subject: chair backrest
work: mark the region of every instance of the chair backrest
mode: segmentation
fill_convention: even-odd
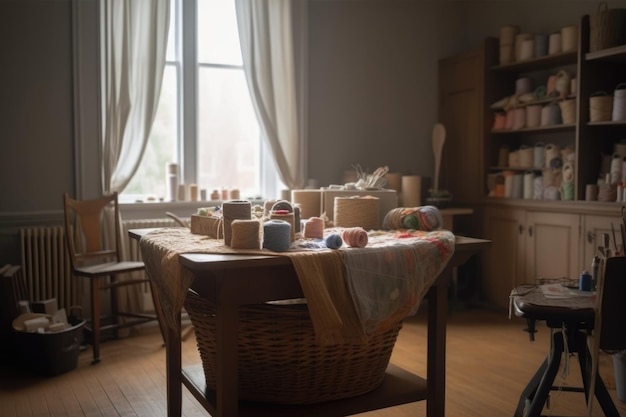
[[[601,313],[600,349],[608,351],[621,350],[626,349],[626,257],[622,256],[608,257],[605,262],[602,287]]]
[[[107,261],[121,261],[120,231],[118,197],[117,192],[90,200],[75,200],[66,193],[64,197],[64,221],[66,240],[73,269],[88,262]]]

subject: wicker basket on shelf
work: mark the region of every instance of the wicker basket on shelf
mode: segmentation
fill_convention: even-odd
[[[589,37],[590,53],[604,49],[614,47],[626,43],[626,9],[609,9],[607,2],[601,2],[598,6],[598,10],[596,14],[590,16],[590,39]]]
[[[382,381],[401,326],[401,321],[389,329],[372,335],[367,344],[345,344],[322,346],[316,344],[313,327],[306,304],[261,304],[241,307],[239,313],[238,361],[239,367],[239,398],[243,400],[288,404],[307,404],[352,397],[370,392],[379,386]],[[216,386],[216,327],[214,306],[190,290],[184,304],[193,325],[207,385],[211,390]]]

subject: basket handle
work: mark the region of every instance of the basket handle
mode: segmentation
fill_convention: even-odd
[[[615,90],[617,90],[621,88],[626,88],[626,83],[619,83],[615,88]]]

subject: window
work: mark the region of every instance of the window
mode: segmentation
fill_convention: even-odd
[[[179,163],[179,178],[181,183],[198,185],[198,189],[206,189],[208,199],[213,189],[238,188],[243,198],[268,194],[268,187],[260,182],[265,178],[275,192],[278,177],[276,169],[269,169],[265,164],[273,164],[264,151],[259,128],[248,90],[242,65],[234,0],[201,0],[193,1],[171,0],[170,26],[166,64],[158,109],[142,162],[123,194],[135,197],[150,195],[160,199],[166,192],[166,165],[171,162]]]

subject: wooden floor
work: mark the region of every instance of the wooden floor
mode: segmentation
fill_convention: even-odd
[[[122,340],[108,341],[102,345],[102,363],[91,366],[91,350],[81,352],[77,369],[56,377],[34,377],[4,364],[0,379],[0,417],[43,416],[140,416],[153,417],[166,415],[165,376],[165,354],[157,327],[150,327]],[[466,309],[449,313],[448,329],[446,416],[470,417],[512,416],[522,389],[544,358],[549,348],[549,329],[539,324],[535,342],[530,342],[527,333],[523,332],[526,323],[519,318],[508,319],[506,313],[474,309]],[[405,322],[392,356],[392,362],[425,377],[425,318],[419,312],[416,317]],[[556,391],[551,394],[551,408],[544,412],[548,415],[585,416],[584,394]],[[366,417],[414,417],[425,416],[425,401],[361,414]],[[626,417],[626,405],[616,398],[610,356],[603,356],[601,371],[622,417]],[[183,415],[188,417],[208,415],[184,389]],[[576,360],[570,360],[570,375],[565,378],[557,377],[557,385],[577,386],[580,379]],[[198,360],[194,337],[190,336],[183,344],[183,361],[188,364]],[[603,415],[596,402],[593,412],[594,417]]]

